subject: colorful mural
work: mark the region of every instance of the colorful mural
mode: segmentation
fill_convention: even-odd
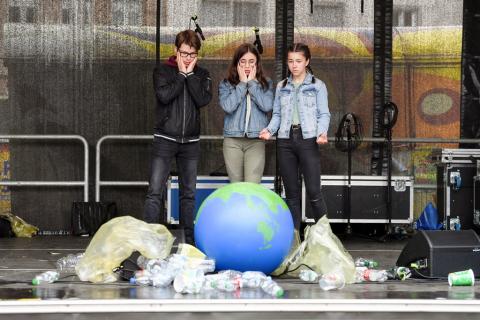
[[[9,161],[10,157],[9,148],[7,141],[0,141],[0,178],[2,181],[11,179],[10,178]],[[6,186],[0,186],[0,215],[8,213],[11,213],[11,200],[9,188]]]

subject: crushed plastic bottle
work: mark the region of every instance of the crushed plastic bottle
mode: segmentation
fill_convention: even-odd
[[[400,266],[401,267],[396,266],[391,269],[387,270],[388,279],[396,280],[400,280],[403,281],[411,277],[411,271],[409,268]]]
[[[137,259],[136,263],[141,269],[150,271],[150,272],[154,273],[166,268],[167,264],[166,260],[160,259],[150,259],[140,255]]]
[[[383,282],[387,280],[388,278],[388,272],[385,270],[383,270],[369,269],[365,267],[358,267],[356,268],[355,277],[355,282],[361,282],[365,281],[376,282]]]
[[[268,277],[262,282],[261,287],[262,289],[265,293],[277,298],[279,298],[283,296],[284,295],[284,291],[275,281],[270,278],[272,277]]]
[[[370,269],[373,269],[378,267],[378,262],[374,261],[374,260],[362,258],[359,258],[355,260],[355,266],[358,267],[366,267]]]
[[[221,291],[232,292],[240,289],[240,284],[237,280],[231,279],[221,274],[212,274],[210,275],[206,275],[205,277],[204,288],[206,290],[217,290]]]
[[[322,275],[319,281],[319,285],[322,290],[327,291],[335,289],[342,289],[345,285],[345,278],[343,273],[338,271],[334,271]]]
[[[299,278],[304,281],[307,282],[314,282],[318,280],[319,276],[316,272],[310,269],[302,269],[299,274]]]
[[[259,288],[263,282],[263,281],[267,280],[267,276],[262,272],[258,271],[246,271],[241,274],[241,281],[242,285],[240,286],[247,288]]]
[[[47,271],[35,276],[32,280],[32,284],[35,285],[39,285],[47,283],[52,283],[58,280],[59,278],[59,273],[60,272],[51,270],[52,271]]]
[[[183,269],[175,278],[173,284],[175,291],[179,293],[199,293],[204,285],[205,276],[202,270],[196,269]]]
[[[75,268],[76,266],[83,257],[84,253],[80,253],[74,254],[69,254],[57,260],[56,265],[58,271],[65,272],[75,272]]]

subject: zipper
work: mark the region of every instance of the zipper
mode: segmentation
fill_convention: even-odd
[[[184,96],[183,113],[183,118],[182,131],[182,135],[181,139],[182,143],[184,142],[185,132],[185,121],[186,115],[185,117],[186,109],[187,98],[186,93],[186,83],[184,83]]]

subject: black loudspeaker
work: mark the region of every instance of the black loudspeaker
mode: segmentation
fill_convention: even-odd
[[[480,277],[480,237],[472,230],[450,231],[429,231],[421,230],[413,237],[404,248],[397,261],[397,266],[404,266],[409,267],[411,262],[416,262],[420,260],[425,260],[426,262],[422,267],[418,269],[418,273],[412,271],[412,276],[420,277],[424,276],[431,277],[447,277],[449,273],[463,270],[472,269],[476,277]]]

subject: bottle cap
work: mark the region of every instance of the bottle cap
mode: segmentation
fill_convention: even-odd
[[[32,285],[39,285],[39,280],[37,278],[33,278],[35,279],[32,279]]]

